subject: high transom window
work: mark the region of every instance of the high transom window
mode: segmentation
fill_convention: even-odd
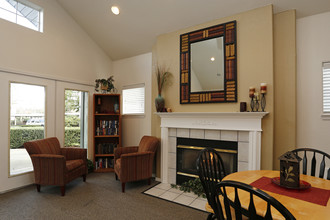
[[[32,3],[25,0],[0,0],[0,18],[4,19],[9,21],[23,26],[40,32],[43,32],[43,27],[42,23],[43,17],[43,12],[42,8]]]

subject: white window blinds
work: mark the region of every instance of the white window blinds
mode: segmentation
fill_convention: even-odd
[[[123,114],[144,114],[145,112],[145,88],[144,84],[141,84],[133,86],[129,86],[129,88],[125,87],[123,89]]]
[[[329,113],[330,115],[330,62],[327,62],[323,63],[323,113]]]

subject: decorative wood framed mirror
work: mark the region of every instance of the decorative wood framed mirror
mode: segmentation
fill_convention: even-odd
[[[204,103],[237,102],[237,68],[236,33],[236,21],[232,21],[226,23],[187,33],[180,35],[180,104]]]

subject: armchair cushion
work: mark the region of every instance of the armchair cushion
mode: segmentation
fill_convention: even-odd
[[[77,159],[79,160],[70,160],[66,161],[66,169],[69,171],[71,171],[83,165],[84,163],[82,159]]]

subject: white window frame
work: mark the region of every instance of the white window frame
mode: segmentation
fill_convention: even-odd
[[[145,116],[146,110],[146,98],[145,89],[145,85],[144,83],[140,83],[140,84],[129,85],[123,86],[122,91],[122,106],[123,104],[122,111],[122,115],[125,116]],[[143,113],[124,113],[125,104],[124,100],[125,100],[124,94],[124,90],[132,89],[136,89],[134,88],[143,88],[144,92],[143,101]]]
[[[329,106],[330,102],[330,61],[326,62],[323,62],[322,65],[322,118],[325,120],[330,120],[330,107],[328,107],[328,110],[325,110],[326,107],[325,106],[327,103]]]
[[[7,16],[2,17],[2,15],[0,18],[19,25],[42,33],[43,31],[43,8],[29,1],[25,0],[12,0],[14,1],[21,4],[33,9],[39,13],[38,27],[35,26],[30,20],[20,13],[17,9],[17,4],[15,9],[17,10],[14,12],[9,10],[9,7],[8,9],[0,7],[0,13],[7,13]],[[20,17],[27,20],[25,21],[31,23],[25,24],[21,23],[18,18]],[[15,19],[12,19],[8,18],[12,15],[16,16],[15,17]]]

